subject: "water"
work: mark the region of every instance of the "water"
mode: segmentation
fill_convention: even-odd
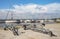
[[[20,24],[15,23],[0,23],[0,27],[11,26],[16,26]]]
[[[14,26],[25,25],[35,25],[33,24],[37,25],[41,25],[41,23],[0,23],[0,27],[10,26]],[[55,22],[45,22],[45,24],[53,24]]]

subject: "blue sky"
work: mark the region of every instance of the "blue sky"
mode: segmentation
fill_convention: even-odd
[[[52,3],[60,3],[60,0],[0,0],[0,9],[3,9],[12,8],[13,5],[18,5],[23,4],[27,4],[31,3],[36,4],[44,5]]]
[[[36,18],[39,18],[43,16],[45,16],[43,17],[44,18],[44,17],[48,17],[48,18],[51,17],[51,18],[54,17],[55,18],[55,17],[60,17],[60,0],[0,0],[0,17],[2,19],[3,18],[4,19],[3,17],[6,17],[6,15],[8,11],[9,13],[12,13],[13,10],[13,13],[16,15],[14,17],[16,16],[17,19],[19,17],[21,18],[22,17],[22,18],[29,18],[30,17],[31,18],[33,16],[34,19],[36,17]],[[41,15],[39,15],[40,13],[48,13],[47,15],[45,15],[44,14],[43,15],[41,14]],[[20,15],[21,13],[23,13],[23,15]],[[9,17],[8,18],[12,16],[9,15]],[[52,13],[55,13],[54,15]],[[58,15],[56,15],[56,12]],[[51,14],[51,15],[48,15],[48,14]],[[51,16],[53,16],[51,17]],[[28,14],[27,13],[28,13]],[[27,14],[27,15],[26,14]],[[33,15],[34,14],[34,15]],[[36,15],[37,14],[37,15]]]

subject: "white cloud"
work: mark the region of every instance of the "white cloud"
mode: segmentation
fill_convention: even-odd
[[[25,5],[16,5],[12,6],[14,7],[16,12],[21,13],[45,13],[47,11],[47,7],[43,6],[44,5],[32,4],[29,4]]]
[[[15,5],[13,6],[15,11],[18,13],[59,13],[60,11],[60,3],[52,3],[50,4],[44,5],[32,4],[19,5]]]
[[[11,10],[7,9],[4,9],[0,10],[2,12],[4,12],[11,11],[9,12],[14,11],[16,13],[59,13],[60,11],[60,3],[53,3],[44,5],[34,4],[30,4],[18,5],[13,5],[13,8],[15,9],[9,9]]]
[[[45,5],[47,8],[47,13],[60,13],[60,3],[53,3]]]

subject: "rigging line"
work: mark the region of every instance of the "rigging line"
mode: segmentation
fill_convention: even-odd
[[[13,13],[11,11],[11,20],[13,20]]]
[[[9,11],[7,13],[6,19],[8,19]]]
[[[14,13],[14,17],[17,17],[14,19],[19,19],[19,15],[16,14],[18,13]]]

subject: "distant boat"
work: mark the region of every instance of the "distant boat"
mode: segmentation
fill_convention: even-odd
[[[16,22],[18,21],[13,20],[15,21],[12,20],[8,20],[10,21],[4,21],[7,23]]]
[[[20,23],[20,21],[16,20],[6,20],[5,23]]]

